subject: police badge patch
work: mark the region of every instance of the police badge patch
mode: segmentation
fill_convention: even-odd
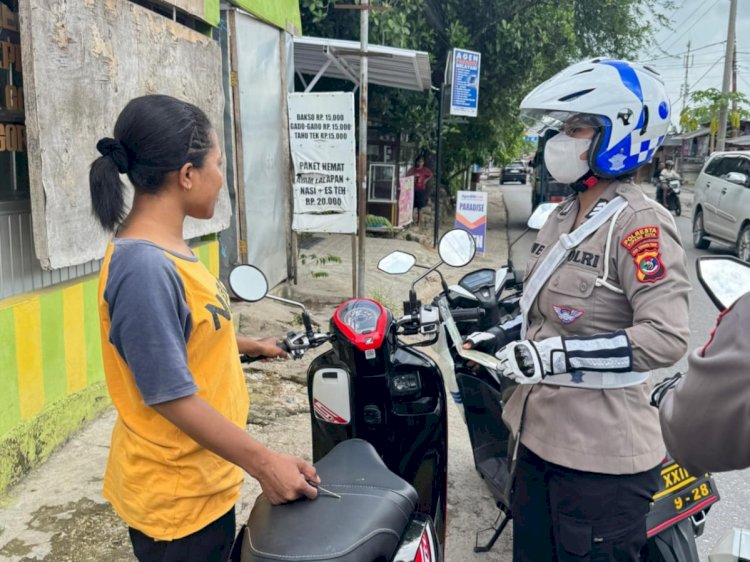
[[[570,325],[585,314],[583,310],[578,310],[566,307],[561,307],[553,304],[553,308],[560,321],[565,325]]]
[[[659,250],[659,227],[655,226],[647,226],[635,230],[629,234],[622,240],[621,245],[629,251],[633,258],[636,268],[636,278],[641,283],[653,283],[665,277],[666,273],[666,268],[661,259],[661,254]]]

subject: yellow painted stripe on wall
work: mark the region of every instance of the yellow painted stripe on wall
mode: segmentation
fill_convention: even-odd
[[[214,276],[218,278],[219,274],[220,265],[219,264],[219,243],[215,241],[210,243],[208,248],[209,256],[209,270]]]
[[[18,379],[20,415],[23,420],[29,420],[43,409],[45,400],[44,378],[42,358],[41,309],[39,297],[33,297],[18,304],[14,309]]]
[[[84,324],[84,292],[83,284],[78,284],[63,290],[63,322],[66,364],[67,393],[71,394],[84,389],[87,385],[87,363],[86,344]]]

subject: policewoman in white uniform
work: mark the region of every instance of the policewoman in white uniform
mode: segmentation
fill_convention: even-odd
[[[674,364],[688,350],[688,280],[685,253],[672,217],[628,178],[639,167],[649,161],[667,133],[670,110],[667,94],[659,75],[643,66],[623,61],[597,59],[572,65],[536,88],[521,103],[522,116],[540,129],[553,128],[560,132],[546,143],[544,160],[552,177],[573,187],[575,194],[561,203],[538,234],[526,271],[522,339],[497,352],[504,373],[521,383],[505,407],[504,419],[518,440],[513,500],[515,561],[636,561],[646,541],[646,518],[651,497],[657,489],[660,463],[665,455],[657,411],[649,405],[649,371]]]

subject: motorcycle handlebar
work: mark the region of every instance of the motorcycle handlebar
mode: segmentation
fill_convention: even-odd
[[[453,318],[456,322],[476,321],[482,318],[485,314],[485,310],[481,308],[476,308],[466,309],[461,308],[457,309],[451,309],[450,311]]]

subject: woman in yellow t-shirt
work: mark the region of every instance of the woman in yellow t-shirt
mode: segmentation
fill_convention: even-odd
[[[244,470],[258,480],[269,501],[277,504],[303,497],[314,498],[317,490],[308,483],[319,481],[314,468],[301,459],[269,450],[245,432],[249,402],[238,354],[273,357],[284,355],[271,338],[259,340],[235,336],[227,292],[194,255],[182,237],[185,218],[210,219],[224,180],[218,138],[204,112],[193,105],[165,95],[137,97],[128,103],[116,121],[114,137],[100,140],[96,147],[102,155],[91,165],[90,188],[94,213],[105,229],[117,231],[105,254],[100,278],[99,307],[105,372],[109,391],[118,413],[104,483],[104,494],[128,526],[135,554],[140,561],[226,561],[235,533],[234,505],[239,498]],[[135,188],[132,208],[125,217],[123,173]]]

